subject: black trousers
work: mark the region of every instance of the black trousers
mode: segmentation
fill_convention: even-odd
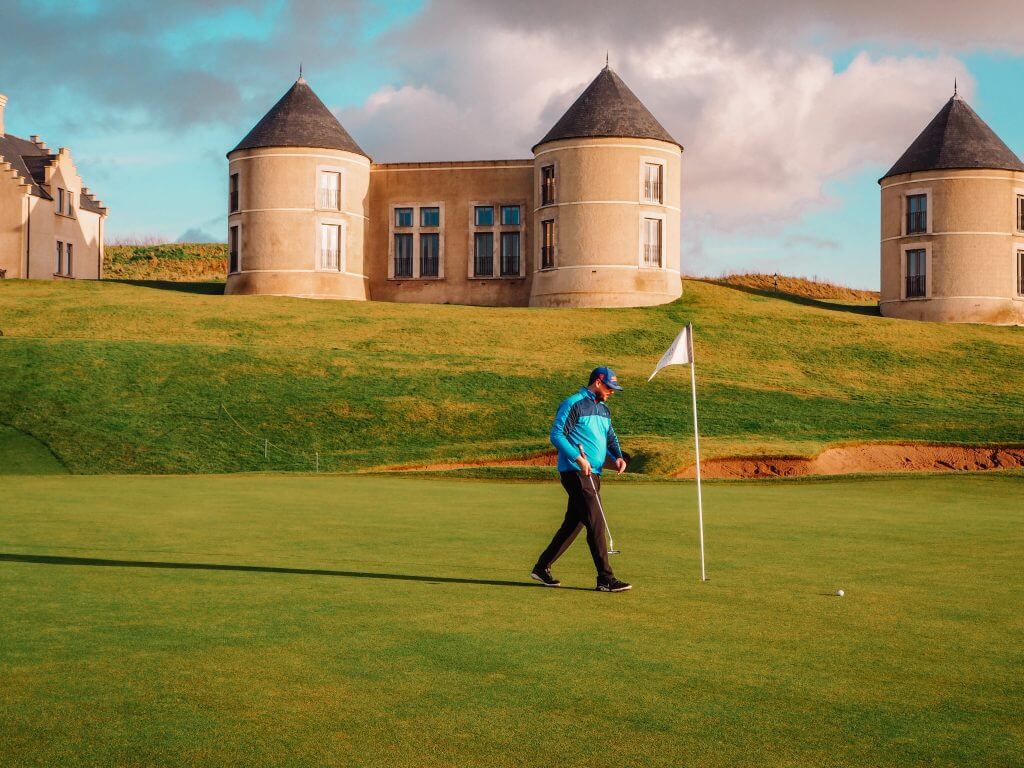
[[[549,568],[573,542],[581,529],[586,528],[587,534],[587,541],[599,578],[611,579],[613,574],[608,555],[608,537],[606,527],[599,506],[600,476],[595,474],[590,475],[594,482],[593,488],[589,479],[584,480],[577,471],[560,472],[561,483],[568,495],[568,503],[565,519],[549,545],[537,561],[537,565],[542,568]]]

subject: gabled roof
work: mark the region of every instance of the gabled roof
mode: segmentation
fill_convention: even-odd
[[[606,66],[534,148],[545,143],[562,139],[590,137],[616,137],[653,139],[675,144],[682,147],[665,129],[616,73]]]
[[[268,147],[307,147],[343,150],[368,157],[301,76],[295,83],[232,151]]]
[[[1018,157],[973,110],[960,96],[954,94],[882,179],[901,174],[942,169],[966,169],[979,168],[1024,171],[1024,165]]]
[[[52,198],[41,185],[45,183],[45,171],[56,159],[57,155],[37,146],[34,142],[9,134],[0,135],[0,157],[11,165],[25,183],[30,184],[30,194],[48,200]]]

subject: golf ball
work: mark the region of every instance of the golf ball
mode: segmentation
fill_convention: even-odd
[[[845,593],[843,589],[839,589],[836,594],[840,597],[843,597]]]

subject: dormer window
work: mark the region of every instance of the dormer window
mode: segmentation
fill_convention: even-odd
[[[913,194],[906,197],[906,235],[919,234],[927,233],[927,202],[928,196],[925,194]]]

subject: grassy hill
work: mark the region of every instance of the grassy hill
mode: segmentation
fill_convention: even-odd
[[[106,279],[192,281],[216,280],[223,281],[227,271],[227,245],[222,243],[169,243],[169,244],[109,246],[105,248],[104,275]]]
[[[312,470],[319,456],[321,470],[365,469],[405,463],[520,455],[546,448],[550,418],[560,398],[574,391],[590,368],[604,362],[616,368],[627,389],[612,402],[618,429],[639,471],[656,474],[674,470],[692,458],[687,369],[668,369],[649,385],[644,380],[683,322],[695,322],[702,435],[709,456],[740,452],[809,454],[832,442],[881,440],[1024,443],[1024,394],[1019,383],[1024,364],[1024,329],[926,324],[880,318],[871,302],[837,302],[689,280],[681,301],[644,309],[550,310],[333,302],[267,297],[223,297],[217,284],[2,281],[0,294],[0,422],[42,443],[70,472],[228,472],[272,469]]]

